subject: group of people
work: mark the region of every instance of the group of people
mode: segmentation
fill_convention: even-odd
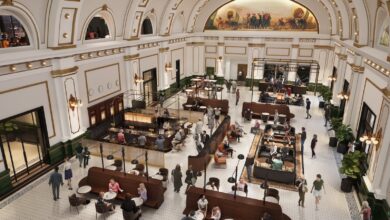
[[[179,193],[182,186],[183,186],[183,182],[182,179],[183,175],[181,171],[181,167],[178,163],[175,168],[171,171],[171,174],[173,182],[174,188],[174,192]],[[190,165],[185,173],[186,175],[184,182],[188,185],[186,187],[186,191],[192,186],[194,186],[197,180],[198,174],[198,173],[193,170],[191,165]]]

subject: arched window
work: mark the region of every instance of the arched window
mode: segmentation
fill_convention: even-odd
[[[29,39],[25,30],[21,23],[13,16],[9,15],[0,15],[0,23],[1,43],[0,47],[3,48],[15,47],[26,46],[30,45]]]
[[[105,19],[99,15],[95,15],[92,19],[88,26],[86,35],[85,36],[85,40],[100,39],[105,38],[109,38],[111,37],[109,31],[109,29],[107,23]]]
[[[150,19],[151,18],[146,17],[148,18],[145,18],[142,24],[141,31],[141,35],[148,35],[153,34],[153,28],[152,23]]]

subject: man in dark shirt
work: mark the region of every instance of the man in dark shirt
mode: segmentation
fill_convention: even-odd
[[[201,142],[204,144],[208,141],[210,137],[206,132],[207,131],[203,131],[203,133],[201,135]]]
[[[311,100],[310,102],[309,98],[306,98],[306,112],[307,116],[306,119],[313,117],[312,116],[309,112],[310,110],[311,104]]]
[[[327,127],[328,122],[330,119],[330,105],[328,104],[326,105],[325,106],[325,125],[323,126]]]
[[[63,181],[62,175],[59,173],[58,172],[59,168],[57,167],[55,167],[55,172],[50,175],[49,184],[50,185],[52,186],[53,198],[55,202],[58,198],[59,200],[59,187],[64,184]]]
[[[304,143],[307,137],[306,131],[304,126],[303,128],[302,126],[301,141],[301,152],[303,155],[304,151]]]
[[[315,134],[314,133],[313,138],[311,142],[312,157],[312,158],[316,158],[315,147],[316,147],[317,139],[317,135]]]
[[[125,199],[121,205],[121,209],[123,210],[123,215],[124,219],[136,219],[141,215],[141,211],[139,207],[137,207],[134,201],[129,193],[128,192],[125,196]]]

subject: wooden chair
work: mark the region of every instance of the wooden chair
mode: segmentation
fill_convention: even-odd
[[[70,207],[69,208],[71,213],[71,208],[74,207],[76,208],[78,215],[79,213],[78,206],[82,205],[81,204],[79,200],[78,200],[76,196],[71,196],[67,197],[69,198]]]
[[[122,160],[120,160],[116,159],[112,165],[117,167],[116,171],[121,171],[122,169]]]
[[[108,207],[104,205],[98,205],[98,203],[95,203],[96,213],[96,218],[97,220],[97,215],[98,213],[104,216],[103,217],[105,220],[106,218],[107,213],[109,213],[109,211],[110,211]]]
[[[219,191],[220,186],[220,182],[219,178],[214,177],[210,177],[209,179],[209,183],[214,182],[214,183],[218,190]]]
[[[280,197],[279,196],[279,191],[276,189],[272,188],[268,188],[267,191],[266,196],[274,197],[279,202]]]
[[[214,154],[215,167],[218,168],[223,168],[223,169],[227,167],[226,160],[227,157],[226,156],[218,157],[217,154]]]

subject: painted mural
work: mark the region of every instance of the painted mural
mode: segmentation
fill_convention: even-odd
[[[214,12],[209,18],[205,26],[205,30],[257,30],[292,31],[310,31],[317,32],[318,28],[316,19],[310,11],[304,7],[296,3],[289,0],[236,0],[223,6]]]
[[[390,42],[388,41],[390,41],[389,32],[389,26],[387,26],[383,31],[381,36],[380,39],[380,45],[388,47]]]

